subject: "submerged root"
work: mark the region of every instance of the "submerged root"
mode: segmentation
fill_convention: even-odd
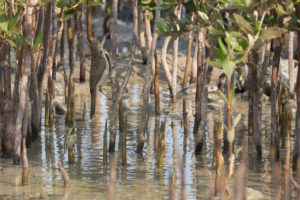
[[[63,167],[60,161],[58,161],[58,164],[59,170],[64,180],[64,185],[65,187],[69,187],[70,185],[70,179],[68,174],[64,168]]]

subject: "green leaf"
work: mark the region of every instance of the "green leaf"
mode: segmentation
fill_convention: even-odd
[[[152,0],[141,0],[140,2],[143,4],[147,4],[151,3]]]
[[[9,21],[8,26],[8,31],[11,32],[15,26],[20,15],[20,10],[18,10],[15,16]]]
[[[248,39],[250,48],[252,48],[254,45],[254,39],[252,35],[250,34],[246,35],[248,36]]]
[[[225,35],[224,31],[221,31],[217,29],[212,26],[209,26],[208,30],[209,28],[209,36],[215,38],[222,37],[226,36]]]
[[[195,1],[186,1],[188,2],[184,2],[183,4],[186,8],[186,9],[190,11],[195,12],[197,11],[197,8],[194,2]]]
[[[293,13],[295,9],[293,2],[290,2],[290,3],[286,5],[286,11],[288,15],[294,14]]]
[[[246,7],[249,7],[252,2],[252,0],[245,0],[245,3]]]
[[[209,18],[206,13],[199,11],[197,12],[200,17],[204,22],[208,23],[209,22]]]
[[[224,55],[223,51],[216,47],[213,47],[213,48],[216,53],[218,57],[219,58],[221,59],[219,60],[224,60],[225,58],[225,53]]]
[[[269,10],[273,9],[276,5],[277,4],[277,0],[268,0],[263,4],[262,9],[263,7],[263,11]]]
[[[259,38],[262,40],[268,40],[273,39],[278,37],[289,30],[286,29],[277,27],[270,27],[272,28],[264,29],[263,31]]]
[[[233,14],[235,21],[239,27],[240,27],[243,32],[247,34],[249,33],[253,35],[254,33],[254,31],[250,23],[241,16],[239,14],[235,13]]]
[[[1,13],[3,14],[0,14],[0,29],[5,32],[7,32],[8,28],[9,19],[5,13]]]
[[[17,46],[15,42],[13,40],[7,39],[7,41],[10,45],[12,47],[15,49],[17,48]]]
[[[42,41],[43,37],[43,32],[41,31],[36,37],[33,44],[33,49],[36,49]]]
[[[223,67],[223,61],[219,60],[213,60],[215,61],[207,60],[206,59],[206,63],[212,67],[218,68],[222,69]]]
[[[258,38],[255,42],[253,48],[253,49],[257,50],[258,49],[262,46],[264,45],[265,41],[265,40],[260,39],[262,38]]]
[[[26,42],[26,40],[24,36],[20,34],[13,34],[11,37],[13,41],[16,45],[15,50],[18,51],[20,47],[24,46]]]
[[[161,5],[157,7],[154,7],[155,10],[167,10],[173,7],[172,5]]]
[[[148,12],[147,18],[150,22],[153,18],[154,17],[152,12]]]
[[[218,42],[220,47],[225,54],[227,54],[228,53],[226,48],[222,40],[220,39],[222,38],[218,38]]]
[[[282,6],[283,5],[278,4],[276,8],[275,7],[276,12],[279,16],[283,16],[283,15],[287,14]]]
[[[228,132],[227,138],[229,143],[233,143],[235,134],[235,130],[233,128],[229,131]]]
[[[223,101],[227,104],[228,104],[228,100],[224,93],[220,90],[218,90],[218,92]]]
[[[233,128],[234,129],[237,125],[241,118],[241,114],[238,114],[234,121]]]
[[[232,61],[225,61],[223,65],[223,68],[224,72],[227,77],[227,78],[231,78],[231,76],[234,70],[235,63]]]

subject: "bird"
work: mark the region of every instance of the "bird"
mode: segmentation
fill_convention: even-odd
[[[109,33],[96,37],[91,41],[91,67],[89,81],[90,89],[91,101],[90,118],[94,117],[95,112],[95,108],[97,89],[99,84],[102,85],[107,78],[109,69],[110,69],[110,58],[109,54],[104,48],[105,41]]]

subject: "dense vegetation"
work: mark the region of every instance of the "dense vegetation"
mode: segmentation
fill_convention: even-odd
[[[109,133],[109,145],[104,147],[107,161],[107,152],[114,154],[117,132],[126,141],[126,113],[124,113],[122,98],[131,75],[135,57],[140,52],[145,69],[140,124],[137,131],[138,139],[136,147],[136,154],[142,154],[150,115],[148,110],[151,94],[155,95],[155,114],[160,115],[159,82],[159,69],[163,69],[169,88],[171,102],[175,104],[178,100],[177,96],[178,39],[188,36],[188,41],[184,78],[181,84],[184,88],[196,83],[194,131],[194,155],[200,155],[205,142],[205,130],[207,114],[208,89],[215,67],[223,71],[224,84],[220,83],[218,92],[225,105],[220,111],[219,124],[216,136],[216,170],[215,195],[218,196],[223,190],[220,183],[224,159],[227,164],[224,189],[226,198],[245,199],[246,160],[247,153],[242,154],[244,162],[239,165],[245,169],[240,178],[241,186],[231,191],[229,181],[234,171],[235,156],[241,151],[246,152],[245,147],[234,150],[235,129],[241,119],[241,114],[234,114],[233,100],[236,92],[247,92],[249,105],[248,120],[248,135],[253,136],[257,160],[262,160],[263,154],[261,136],[264,129],[270,129],[271,141],[270,156],[274,181],[274,198],[279,199],[281,195],[280,190],[281,184],[278,177],[281,138],[284,137],[290,147],[290,135],[295,131],[295,141],[291,160],[287,149],[284,179],[284,199],[291,199],[292,186],[299,190],[300,174],[300,88],[300,71],[298,70],[296,87],[294,77],[294,56],[298,61],[300,67],[300,55],[299,40],[294,40],[294,31],[300,38],[300,5],[299,1],[253,0],[209,0],[205,1],[189,0],[133,0],[126,2],[131,5],[130,17],[133,23],[132,40],[130,46],[130,59],[124,78],[116,77],[118,40],[117,23],[119,6],[117,0],[108,0],[104,2],[96,0],[64,0],[54,1],[22,0],[10,1],[2,0],[0,10],[0,148],[0,156],[13,159],[13,164],[19,165],[23,151],[23,183],[28,184],[28,160],[25,149],[40,136],[41,128],[42,111],[45,107],[45,126],[53,126],[55,103],[56,72],[64,71],[66,112],[65,122],[70,128],[68,144],[68,163],[74,163],[74,128],[74,73],[75,67],[80,67],[80,82],[86,82],[86,59],[84,43],[87,38],[91,51],[91,62],[89,78],[91,99],[90,118],[94,118],[97,92],[109,76],[112,94],[112,106],[105,133]],[[105,4],[105,12],[102,37],[93,31],[92,9]],[[285,81],[280,72],[280,58],[283,53],[284,35],[288,35],[289,80]],[[270,115],[271,127],[264,127],[261,122],[263,98],[265,94],[270,96],[271,110]],[[167,51],[169,42],[173,43],[172,68],[167,65]],[[186,104],[183,100],[183,117],[185,133],[188,128]],[[290,103],[296,101],[297,107],[296,117],[293,116]],[[162,50],[156,48],[158,37],[164,38]],[[111,39],[112,44],[110,50],[103,48],[104,42]],[[238,86],[242,71],[247,71],[243,84]],[[68,186],[69,180],[66,171],[59,165]],[[292,120],[296,120],[295,130],[292,130]],[[158,51],[161,51],[161,66],[158,57]],[[75,66],[77,54],[80,66]],[[293,50],[294,41],[297,41],[297,49]],[[296,173],[291,173],[291,162]],[[109,188],[112,194],[114,180]],[[64,59],[64,54],[68,55],[68,63]],[[66,31],[67,47],[64,41]],[[192,49],[194,49],[194,57],[192,61]],[[270,67],[271,75],[266,75]],[[225,156],[222,156],[221,147]]]

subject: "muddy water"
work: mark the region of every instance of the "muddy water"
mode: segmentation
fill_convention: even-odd
[[[169,184],[173,179],[174,187],[174,193],[179,199],[182,189],[180,176],[184,175],[185,189],[187,199],[207,198],[214,190],[215,166],[214,168],[215,127],[218,121],[218,110],[222,102],[216,93],[209,93],[209,99],[205,143],[202,155],[194,156],[194,138],[192,132],[193,125],[194,93],[185,96],[188,102],[190,131],[185,136],[184,132],[182,114],[182,97],[176,104],[171,106],[168,88],[162,70],[160,75],[161,85],[160,92],[162,114],[156,117],[154,113],[153,96],[148,111],[152,113],[149,122],[149,127],[146,138],[143,156],[137,155],[135,152],[137,137],[136,133],[140,122],[140,111],[142,100],[142,75],[145,69],[144,65],[137,65],[133,70],[132,76],[127,87],[127,91],[124,97],[125,112],[128,119],[128,132],[126,138],[126,160],[122,155],[117,136],[116,150],[115,154],[109,156],[109,160],[116,158],[117,162],[116,168],[117,176],[115,194],[115,199],[168,199]],[[29,159],[29,185],[21,186],[22,167],[12,165],[12,160],[0,159],[0,199],[38,199],[42,198],[51,199],[106,199],[109,181],[110,169],[109,164],[103,164],[103,139],[105,123],[110,111],[111,100],[101,93],[97,95],[96,114],[93,120],[89,120],[89,89],[88,82],[83,84],[76,83],[75,100],[76,109],[75,118],[75,131],[77,138],[75,145],[75,163],[69,165],[66,141],[67,134],[69,130],[64,124],[64,116],[55,115],[55,123],[53,127],[45,127],[43,121],[40,136],[27,151]],[[269,135],[270,123],[270,106],[268,102],[264,103],[262,122],[267,131],[262,133],[263,149],[264,155],[262,161],[258,162],[255,157],[255,149],[253,145],[253,138],[247,136],[247,121],[248,103],[238,96],[234,103],[235,115],[242,112],[243,116],[237,127],[234,148],[248,145],[248,166],[247,187],[262,193],[264,199],[271,199],[271,178],[269,156],[270,139]],[[70,188],[64,188],[62,178],[56,165],[60,160],[70,176],[71,184]],[[159,147],[160,127],[163,122],[167,124],[164,135],[165,149],[158,157]],[[118,60],[118,77],[123,77],[129,58]],[[185,56],[179,56],[179,78],[177,82],[181,82],[185,64]],[[131,37],[132,26],[120,24],[120,32],[128,34],[127,39]],[[57,92],[56,101],[63,101],[63,91],[60,87]],[[215,86],[219,73],[213,73],[212,81]],[[110,97],[110,86],[104,86],[103,91]],[[242,157],[238,154],[234,165],[238,167]],[[284,163],[285,148],[281,150],[281,163]],[[58,76],[57,83],[63,85],[62,75]],[[78,77],[79,71],[77,66],[74,77]],[[182,163],[185,168],[182,175],[180,167]],[[84,103],[86,103],[88,109],[83,113]],[[127,50],[118,50],[126,55],[128,50],[128,43]],[[83,114],[85,115],[85,120],[81,119]],[[186,44],[186,40],[181,42]],[[185,48],[180,48],[183,52]]]
[[[217,123],[218,107],[221,101],[214,92],[209,94],[210,101],[207,119],[206,144],[203,153],[199,156],[194,155],[194,144],[192,130],[194,118],[190,117],[190,132],[185,137],[183,129],[182,114],[182,99],[170,109],[167,87],[161,86],[161,103],[163,112],[162,116],[155,116],[153,103],[148,110],[154,114],[150,118],[148,131],[143,156],[139,156],[135,152],[137,137],[136,133],[139,125],[142,87],[141,82],[130,81],[127,93],[124,98],[125,111],[128,118],[128,127],[126,153],[126,163],[122,162],[122,154],[116,143],[116,151],[114,155],[118,161],[116,169],[117,175],[115,199],[168,199],[168,190],[170,179],[174,176],[178,178],[175,182],[175,194],[180,196],[181,187],[180,180],[181,175],[180,164],[184,164],[185,191],[188,199],[206,198],[213,191],[215,174],[214,161],[214,141],[215,135],[214,127]],[[98,94],[95,119],[89,120],[89,109],[86,110],[85,116],[86,120],[82,121],[82,113],[85,102],[89,108],[88,83],[82,84],[76,83],[76,117],[75,127],[77,138],[75,149],[75,164],[68,165],[67,151],[65,142],[68,129],[64,124],[64,116],[56,115],[54,128],[45,127],[42,123],[42,130],[39,139],[28,149],[29,165],[29,185],[21,187],[21,176],[22,170],[21,166],[12,166],[12,160],[0,159],[0,199],[37,198],[60,199],[102,199],[106,198],[110,172],[109,165],[103,165],[103,138],[105,122],[109,115],[111,101],[102,94]],[[265,156],[262,162],[256,162],[252,139],[247,137],[247,102],[240,99],[233,103],[237,111],[243,114],[243,118],[237,128],[235,148],[249,143],[248,179],[247,186],[262,193],[265,199],[271,198],[271,182],[269,156],[269,144],[270,138],[264,134],[262,138],[265,143],[264,149]],[[157,139],[160,122],[166,122],[165,143],[165,149],[159,166],[157,159]],[[62,162],[71,177],[71,187],[64,189],[63,182],[57,166],[58,161]],[[269,127],[269,107],[268,102],[264,108],[263,119],[263,124]],[[189,109],[193,110],[193,95],[186,96]],[[109,87],[105,86],[104,91],[110,97]],[[237,167],[241,161],[239,154],[235,163]]]

